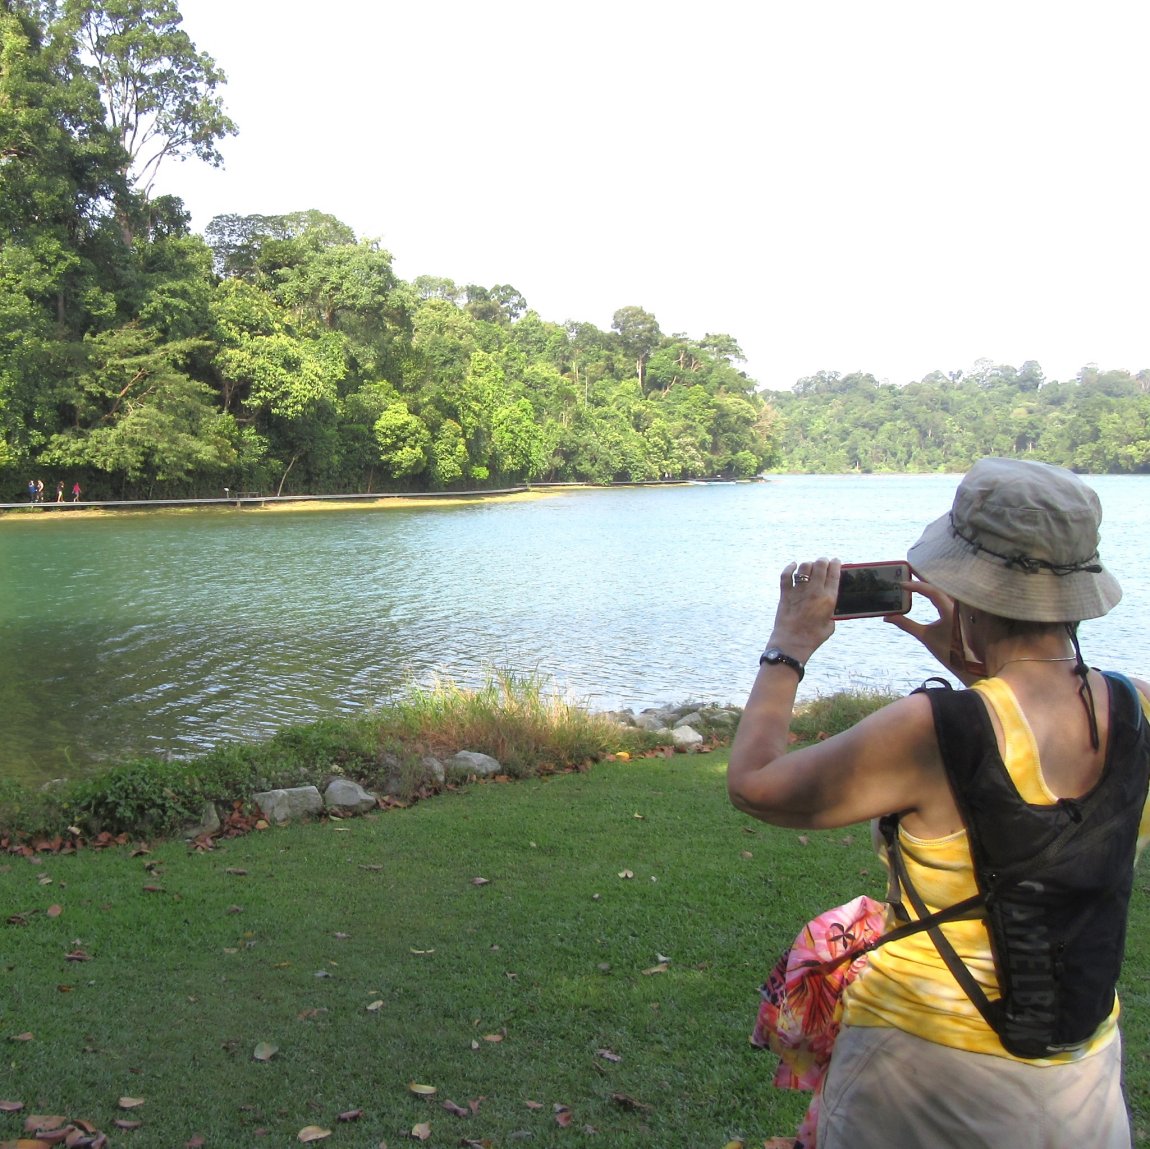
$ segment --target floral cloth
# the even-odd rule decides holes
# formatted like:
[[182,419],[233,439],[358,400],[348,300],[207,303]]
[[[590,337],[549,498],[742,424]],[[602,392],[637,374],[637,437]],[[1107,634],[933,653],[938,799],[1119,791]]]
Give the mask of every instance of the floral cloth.
[[782,955],[761,989],[762,1000],[751,1040],[754,1046],[770,1049],[781,1057],[774,1079],[775,1087],[813,1091],[814,1097],[795,1138],[796,1149],[815,1149],[815,1137],[821,1088],[842,1017],[844,988],[866,968],[868,945],[883,934],[886,908],[880,903],[864,895],[817,916],[803,927],[790,948]]

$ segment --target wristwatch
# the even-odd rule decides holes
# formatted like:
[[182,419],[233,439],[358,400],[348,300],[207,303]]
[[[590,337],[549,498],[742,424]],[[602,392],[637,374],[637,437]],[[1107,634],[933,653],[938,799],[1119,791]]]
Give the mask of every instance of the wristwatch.
[[775,647],[769,647],[764,651],[759,660],[760,666],[764,664],[773,665],[781,664],[789,667],[797,673],[800,683],[805,675],[805,667],[799,660]]

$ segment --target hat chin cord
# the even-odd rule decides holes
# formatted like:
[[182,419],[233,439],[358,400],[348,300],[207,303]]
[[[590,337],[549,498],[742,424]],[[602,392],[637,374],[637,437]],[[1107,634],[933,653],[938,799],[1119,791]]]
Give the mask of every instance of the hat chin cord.
[[1094,697],[1089,681],[1090,668],[1085,664],[1077,635],[1077,624],[1067,622],[1066,629],[1075,653],[1075,665],[1072,671],[1081,679],[1078,693],[1087,714],[1092,749],[1098,751],[1100,743]]

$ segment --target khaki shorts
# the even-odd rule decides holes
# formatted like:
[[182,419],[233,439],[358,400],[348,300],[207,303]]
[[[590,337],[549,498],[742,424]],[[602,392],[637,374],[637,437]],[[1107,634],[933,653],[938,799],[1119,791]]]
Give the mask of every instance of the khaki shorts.
[[994,1056],[966,1052],[926,1041],[892,1028],[845,1026],[838,1035],[824,1087],[817,1133],[818,1149],[1075,1149],[1131,1149],[1131,1134],[1121,1086],[1121,1047],[1119,1038],[1093,1056],[1072,1063],[1041,1067]]

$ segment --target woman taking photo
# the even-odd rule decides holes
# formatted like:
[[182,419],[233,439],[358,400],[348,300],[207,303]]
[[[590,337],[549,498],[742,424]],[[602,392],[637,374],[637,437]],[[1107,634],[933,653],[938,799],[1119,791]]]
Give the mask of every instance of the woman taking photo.
[[[919,641],[971,691],[912,693],[826,741],[788,753],[788,733],[797,687],[807,662],[831,636],[840,565],[836,559],[791,564],[782,572],[775,624],[731,751],[727,788],[737,808],[777,826],[825,830],[883,817],[906,883],[893,883],[886,929],[901,924],[894,906],[919,919],[973,897],[998,877],[986,868],[987,851],[1024,849],[1033,822],[1075,824],[1075,862],[1086,888],[1072,895],[1044,879],[1056,856],[1053,847],[1025,852],[1034,878],[1011,888],[1033,901],[1010,917],[999,907],[940,927],[891,940],[877,948],[845,993],[843,1020],[822,1090],[817,1129],[818,1149],[849,1149],[1130,1147],[1130,1129],[1121,1089],[1121,1050],[1113,985],[1120,965],[1135,852],[1150,829],[1145,811],[1150,750],[1142,713],[1150,686],[1090,670],[1078,649],[1077,622],[1102,616],[1118,603],[1122,591],[1097,556],[1101,510],[1096,494],[1070,471],[1038,463],[985,458],[962,479],[950,511],[929,526],[907,556],[918,579],[912,590],[931,601],[939,617],[926,625],[899,615],[886,620]],[[1000,1024],[1004,1004],[1018,1025],[1052,1022],[1053,1028],[1038,1044]],[[960,761],[973,763],[969,792],[953,781]]]

